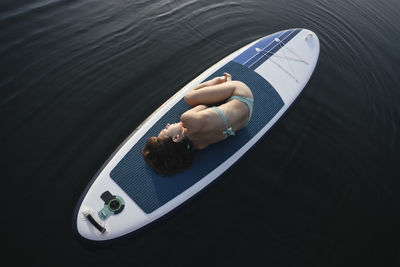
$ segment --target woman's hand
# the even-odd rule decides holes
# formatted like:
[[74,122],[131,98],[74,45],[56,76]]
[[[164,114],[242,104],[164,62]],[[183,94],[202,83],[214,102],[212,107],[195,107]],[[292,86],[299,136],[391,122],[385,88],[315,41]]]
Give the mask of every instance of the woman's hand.
[[226,78],[225,76],[221,76],[219,77],[215,77],[213,80],[214,83],[210,85],[215,85],[220,84],[226,82]]
[[231,75],[227,73],[224,73],[224,76],[222,76],[214,78],[215,84],[219,84],[227,82],[232,81]]
[[224,75],[226,82],[232,81],[232,78],[230,74],[225,72]]

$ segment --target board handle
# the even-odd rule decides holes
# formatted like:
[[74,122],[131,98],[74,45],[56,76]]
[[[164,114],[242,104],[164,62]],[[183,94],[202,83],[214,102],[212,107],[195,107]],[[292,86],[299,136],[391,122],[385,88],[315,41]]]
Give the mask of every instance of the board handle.
[[90,210],[86,210],[82,211],[82,213],[85,217],[92,225],[93,226],[102,234],[104,234],[106,232],[106,228],[101,225],[95,218],[91,213]]

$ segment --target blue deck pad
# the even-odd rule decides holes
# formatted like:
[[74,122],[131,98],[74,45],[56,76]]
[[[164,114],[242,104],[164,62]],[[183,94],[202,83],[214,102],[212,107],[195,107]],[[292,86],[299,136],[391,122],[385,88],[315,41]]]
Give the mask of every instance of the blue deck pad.
[[[281,49],[283,45],[273,39],[277,38],[285,44],[297,35],[302,29],[292,29],[290,30],[282,31],[268,36],[263,38],[253,45],[248,49],[233,60],[233,61],[241,64],[247,67],[252,70],[254,70],[258,67],[280,49]],[[264,51],[262,53],[256,52],[256,47]]]
[[156,174],[151,167],[146,164],[142,156],[141,151],[145,144],[147,138],[153,136],[157,136],[160,131],[168,123],[178,122],[182,113],[191,108],[182,99],[165,114],[131,149],[116,166],[110,173],[111,178],[121,187],[142,210],[147,213],[152,212],[186,190],[219,166],[242,147],[264,127],[285,104],[274,88],[263,78],[259,74],[236,62],[229,62],[205,80],[211,79],[217,76],[222,76],[224,72],[229,72],[234,80],[240,80],[246,83],[251,89],[255,98],[253,115],[247,127],[237,132],[235,136],[230,137],[223,141],[211,145],[204,150],[196,151],[195,160],[191,168],[183,172],[170,177],[164,177]]

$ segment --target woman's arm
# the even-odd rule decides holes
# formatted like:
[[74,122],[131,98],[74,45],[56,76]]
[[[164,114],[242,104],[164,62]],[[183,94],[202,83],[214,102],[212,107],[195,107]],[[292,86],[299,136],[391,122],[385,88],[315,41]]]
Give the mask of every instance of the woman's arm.
[[[224,73],[224,76],[216,77],[213,79],[195,86],[194,88],[185,95],[185,99],[186,103],[193,107],[202,104],[207,104],[205,105],[217,103],[219,98],[221,98],[228,96],[224,99],[229,98],[229,91],[221,94],[220,90],[226,91],[227,86],[218,86],[232,81],[231,75],[227,73]],[[223,101],[225,99],[219,100],[219,102]],[[210,92],[214,92],[211,95]],[[203,97],[209,95],[205,98]]]
[[229,81],[231,81],[231,75],[227,73],[224,73],[224,76],[216,77],[211,80],[204,82],[194,87],[192,90],[196,90],[200,89],[204,87],[220,84]]

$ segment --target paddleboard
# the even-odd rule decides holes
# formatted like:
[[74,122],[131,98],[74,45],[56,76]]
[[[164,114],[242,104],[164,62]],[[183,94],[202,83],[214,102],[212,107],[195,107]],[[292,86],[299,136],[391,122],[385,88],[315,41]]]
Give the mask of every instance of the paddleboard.
[[[316,65],[319,54],[319,40],[315,33],[309,30],[296,28],[274,33],[256,40],[227,56],[209,68],[179,91],[159,108],[134,131],[112,155],[90,182],[84,191],[75,209],[73,219],[73,228],[79,237],[97,243],[107,242],[128,236],[166,215],[199,192],[227,170],[238,160],[275,124],[305,87]],[[148,137],[155,136],[165,127],[166,123],[179,121],[180,115],[190,108],[184,101],[184,95],[196,85],[217,76],[222,76],[224,72],[231,73],[233,80],[241,80],[250,87],[254,96],[254,108],[252,117],[248,125],[233,136],[196,152],[194,163],[190,169],[170,177],[164,177],[157,174],[144,162],[141,151]]]

